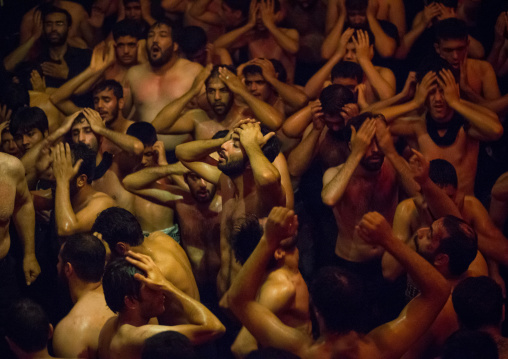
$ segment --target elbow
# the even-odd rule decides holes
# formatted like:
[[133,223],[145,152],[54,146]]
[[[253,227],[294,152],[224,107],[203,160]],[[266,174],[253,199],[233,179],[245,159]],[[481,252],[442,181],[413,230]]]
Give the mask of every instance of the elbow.
[[276,170],[274,171],[268,171],[262,174],[258,177],[258,182],[260,187],[268,187],[276,185],[280,185],[281,177],[278,171]]
[[498,120],[495,126],[494,125],[493,134],[493,139],[491,140],[495,141],[499,140],[502,136],[504,132],[504,128],[503,127],[499,121]]
[[337,201],[331,196],[327,194],[322,192],[321,196],[322,200],[323,203],[328,206],[331,207],[335,206],[335,205]]
[[388,58],[394,56],[395,52],[396,52],[397,48],[395,41],[392,41],[388,43],[381,46],[377,46],[376,49],[378,53],[381,57]]
[[70,236],[76,233],[74,231],[69,224],[65,224],[63,225],[57,225],[57,234],[59,237],[63,237]]
[[330,59],[332,55],[331,51],[326,48],[323,46],[321,49],[321,56],[324,60],[328,60]]
[[144,150],[144,146],[142,142],[138,140],[136,140],[133,147],[133,153],[137,156],[139,156],[143,154]]
[[185,148],[182,148],[183,144],[179,145],[178,144],[175,148],[175,156],[181,161],[189,161],[189,159],[186,159],[185,156]]

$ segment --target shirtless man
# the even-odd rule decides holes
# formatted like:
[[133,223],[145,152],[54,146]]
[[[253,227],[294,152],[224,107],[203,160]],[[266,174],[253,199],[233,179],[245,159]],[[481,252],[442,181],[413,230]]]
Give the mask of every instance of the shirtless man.
[[114,314],[106,305],[101,281],[106,261],[106,252],[104,246],[98,238],[88,234],[80,234],[67,239],[60,249],[57,267],[58,275],[65,283],[69,290],[72,301],[74,305],[71,310],[56,326],[53,337],[53,347],[56,355],[61,357],[78,358],[96,358],[97,354],[99,334],[105,322]]
[[34,23],[34,19],[44,6],[53,6],[61,8],[67,11],[70,15],[72,20],[69,26],[69,31],[68,42],[70,46],[81,48],[85,48],[92,47],[95,43],[97,39],[97,32],[102,26],[102,21],[100,21],[100,12],[96,8],[92,10],[92,16],[90,19],[87,12],[79,3],[71,1],[49,0],[43,2],[42,6],[34,7],[23,16],[20,27],[20,43],[23,44],[30,39],[33,29]]
[[487,59],[494,69],[497,75],[500,77],[506,76],[508,72],[508,56],[506,56],[507,51],[508,47],[508,11],[504,11],[499,14],[496,22],[495,29],[495,33],[494,42],[490,53]]
[[220,215],[222,208],[222,199],[216,190],[216,186],[193,172],[185,172],[184,177],[185,182],[188,186],[190,193],[173,185],[159,186],[158,190],[149,189],[154,182],[179,172],[181,165],[172,164],[146,168],[127,176],[123,181],[125,188],[135,194],[169,207],[175,210],[180,228],[181,244],[190,260],[195,278],[201,294],[211,294],[215,297],[217,276],[220,266]]
[[[170,330],[180,332],[190,339],[192,344],[201,344],[212,340],[224,333],[225,329],[219,320],[203,305],[181,291],[163,276],[160,270],[149,256],[130,252],[127,258],[119,258],[109,263],[106,267],[103,279],[104,292],[107,305],[118,315],[108,320],[101,331],[99,339],[99,348],[98,353],[100,358],[109,359],[121,358],[126,359],[139,359],[146,339],[158,333]],[[162,324],[156,325],[150,323],[150,318],[162,315],[168,309],[165,303],[165,297],[172,305],[181,307],[185,315],[186,321],[170,326]]]
[[[223,138],[194,141],[179,145],[176,149],[176,155],[184,165],[207,181],[216,185],[222,196],[223,202],[221,221],[220,245],[221,249],[221,268],[217,281],[218,292],[220,297],[227,291],[238,270],[239,264],[233,257],[230,242],[232,227],[234,220],[248,214],[255,214],[260,218],[265,217],[270,209],[275,205],[286,204],[285,190],[280,181],[281,175],[271,162],[275,159],[279,151],[277,139],[273,137],[275,133],[262,134],[259,124],[245,120],[242,124]],[[219,150],[219,159],[217,167],[204,162],[208,156]]]
[[[192,271],[191,265],[185,253],[179,244],[174,241],[171,237],[161,232],[155,232],[145,237],[137,220],[131,213],[121,208],[115,207],[100,213],[93,226],[93,230],[109,247],[112,258],[126,256],[128,251],[149,255],[160,268],[165,278],[184,293],[195,300],[199,300],[199,292]],[[162,314],[158,315],[161,322],[172,323],[181,319],[181,313],[178,307],[168,306],[171,310],[163,316]]]
[[[393,56],[397,47],[396,34],[389,34],[381,24],[376,15],[377,11],[378,1],[374,0],[337,0],[329,3],[330,12],[327,17],[327,36],[324,41],[321,50],[322,57],[328,59],[333,55],[337,48],[339,41],[345,29],[349,27],[360,29],[366,29],[372,33],[371,43],[379,55],[386,58]],[[387,25],[395,28],[392,30],[405,31],[405,27],[400,22],[397,29],[391,24],[386,21]],[[402,17],[399,9],[398,19],[404,21],[403,8],[402,9]],[[386,2],[397,2],[403,7],[401,0],[392,0]]]
[[[133,107],[136,107],[133,119],[137,121],[152,122],[164,106],[180,97],[189,90],[196,76],[202,67],[198,64],[177,57],[178,45],[173,39],[174,35],[170,24],[163,21],[152,25],[149,32],[146,46],[149,62],[135,66],[129,69],[125,77],[124,86],[125,105],[123,111],[124,116],[128,117]],[[184,136],[162,136],[158,139],[163,141],[166,149],[171,149],[188,137]]]
[[237,49],[244,46],[248,46],[250,59],[259,58],[273,58],[279,60],[287,71],[288,77],[288,83],[293,84],[296,61],[296,55],[299,49],[299,35],[296,30],[278,27],[278,24],[284,19],[279,0],[252,0],[249,12],[249,18],[246,24],[223,35],[214,42],[214,46],[218,48]]
[[373,211],[365,215],[359,224],[357,231],[364,240],[375,246],[381,245],[404,263],[411,276],[422,290],[421,294],[410,302],[398,317],[393,321],[378,327],[366,334],[357,331],[361,326],[359,319],[367,308],[362,306],[363,294],[357,286],[353,286],[349,273],[334,269],[326,270],[316,277],[310,288],[311,303],[319,318],[320,337],[316,340],[298,330],[285,325],[268,309],[256,302],[256,295],[264,279],[266,269],[281,241],[295,234],[298,224],[293,212],[284,208],[274,208],[270,214],[262,239],[239,273],[230,290],[229,299],[230,306],[236,316],[262,345],[287,350],[303,359],[318,358],[354,357],[359,358],[396,358],[401,356],[425,331],[432,323],[443,306],[449,294],[449,286],[444,278],[425,260],[397,240],[391,232],[391,228],[382,215]]
[[26,107],[18,110],[13,118],[10,122],[9,127],[11,133],[17,146],[22,152],[24,154],[32,148],[38,143],[44,140],[48,135],[48,120],[44,112],[39,107]]
[[[299,260],[299,252],[296,246],[296,237],[294,236],[286,239],[275,251],[272,264],[266,274],[266,278],[258,292],[258,302],[269,309],[286,325],[297,329],[311,336],[311,325],[309,313],[309,294],[307,286],[298,268]],[[236,258],[243,265],[259,242],[263,234],[263,228],[256,216],[251,216],[240,219],[236,222],[232,240],[232,244]],[[236,357],[243,357],[259,347],[256,340],[243,326],[231,348]]]
[[427,64],[431,71],[422,71],[425,76],[420,75],[421,81],[412,100],[401,105],[386,108],[378,111],[384,115],[388,123],[399,117],[414,111],[420,111],[426,107],[427,111],[410,120],[401,118],[390,125],[391,134],[405,136],[411,141],[413,147],[418,148],[428,161],[437,158],[447,159],[453,165],[457,172],[459,190],[470,196],[473,192],[479,146],[479,141],[493,141],[499,139],[504,131],[496,114],[486,108],[460,98],[458,85],[455,80],[451,71],[438,61]]
[[358,29],[348,28],[341,36],[336,49],[330,59],[307,83],[305,87],[305,92],[310,98],[314,98],[318,97],[334,66],[341,61],[352,61],[358,63],[361,67],[364,73],[364,77],[361,82],[366,85],[363,90],[366,103],[371,104],[377,101],[392,97],[395,93],[395,77],[392,71],[387,68],[373,65],[372,60],[374,53],[372,41],[372,33]]
[[90,232],[94,221],[98,214],[105,209],[116,205],[115,201],[110,197],[104,193],[98,192],[92,188],[91,184],[95,169],[96,154],[84,144],[66,144],[60,143],[54,149],[52,155],[52,163],[53,173],[56,180],[55,203],[55,208],[56,224],[58,236],[63,237],[78,233]]

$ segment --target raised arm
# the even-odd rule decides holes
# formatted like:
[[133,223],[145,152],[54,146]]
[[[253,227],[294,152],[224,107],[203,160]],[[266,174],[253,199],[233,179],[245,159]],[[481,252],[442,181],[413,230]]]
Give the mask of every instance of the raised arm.
[[3,63],[6,71],[10,72],[15,70],[18,64],[22,62],[26,57],[34,45],[39,39],[42,33],[42,16],[40,10],[33,10],[33,22],[30,37],[23,41],[22,39],[21,45],[8,55],[4,58]]
[[[330,1],[328,5],[328,12],[326,22],[327,35],[323,42],[321,49],[321,56],[325,59],[329,59],[336,52],[338,44],[342,36],[346,19],[346,15],[345,0],[338,0],[336,1]],[[337,15],[333,20],[335,14]]]
[[261,14],[261,18],[265,26],[270,33],[273,37],[278,45],[287,53],[294,55],[298,52],[299,48],[299,36],[298,32],[294,29],[285,29],[283,30],[276,25],[275,21],[274,0],[261,0],[259,3],[260,7],[259,10]]
[[250,93],[240,79],[234,74],[226,68],[221,68],[219,77],[234,94],[240,96],[245,101],[252,111],[256,119],[266,126],[271,130],[278,130],[282,125],[284,118],[282,114],[269,104],[257,98]]
[[346,189],[353,174],[370,145],[376,130],[376,124],[375,119],[369,118],[362,124],[357,134],[355,129],[351,126],[351,152],[345,163],[337,167],[333,167],[327,170],[323,177],[323,189],[321,193],[322,201],[327,205],[333,207],[340,201]]
[[382,215],[376,212],[371,212],[364,215],[357,227],[356,232],[358,236],[368,243],[382,246],[397,259],[407,271],[421,292],[418,296],[411,301],[403,310],[398,318],[373,330],[368,334],[368,338],[374,342],[379,351],[379,358],[397,358],[402,356],[431,325],[443,307],[450,294],[450,286],[441,274],[427,261],[414,251],[408,247],[394,236],[388,223]]
[[140,155],[143,153],[144,147],[143,143],[139,140],[133,136],[122,133],[108,129],[105,125],[103,121],[98,112],[89,108],[84,108],[83,113],[88,121],[93,132],[100,136],[102,136],[107,139],[120,148],[124,151],[128,153],[136,155]]
[[140,336],[139,339],[142,343],[149,337],[157,333],[170,330],[179,332],[185,335],[194,345],[201,344],[210,341],[219,337],[225,332],[225,328],[219,320],[202,304],[181,291],[169,281],[165,279],[160,270],[149,256],[129,251],[126,259],[132,264],[136,266],[145,272],[146,276],[136,273],[135,278],[153,290],[162,291],[164,295],[170,297],[173,302],[181,307],[189,324],[171,326],[153,325],[146,325],[138,328]]
[[383,57],[389,57],[393,56],[397,47],[397,41],[385,33],[376,17],[378,7],[377,0],[369,0],[368,8],[366,12],[368,25],[375,37],[375,41],[374,45],[376,49],[378,54]]
[[12,157],[8,161],[12,162],[12,166],[5,166],[12,169],[12,175],[15,180],[16,186],[14,209],[12,217],[19,238],[23,248],[23,268],[26,284],[29,285],[36,280],[41,271],[35,255],[35,246],[34,242],[35,226],[35,212],[31,196],[25,179],[25,175],[23,166],[19,160]]
[[249,13],[249,20],[245,25],[230,31],[222,35],[213,42],[215,48],[224,48],[228,49],[233,48],[237,48],[247,44],[247,41],[243,37],[249,33],[256,25],[257,12],[259,11],[259,6],[256,0],[251,0],[250,8]]

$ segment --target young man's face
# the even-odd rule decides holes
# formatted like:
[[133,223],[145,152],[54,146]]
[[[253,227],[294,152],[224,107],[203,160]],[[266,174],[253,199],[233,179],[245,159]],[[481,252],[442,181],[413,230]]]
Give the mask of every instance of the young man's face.
[[100,115],[107,125],[115,121],[118,117],[119,111],[123,106],[123,99],[117,99],[112,89],[105,89],[99,92],[98,92],[93,95],[94,103],[94,108]]
[[436,52],[438,53],[440,57],[447,61],[452,67],[459,69],[462,61],[466,58],[468,50],[468,39],[452,39],[448,40],[439,40],[439,43],[434,44]]
[[86,119],[82,118],[79,122],[74,124],[71,128],[71,134],[73,143],[83,143],[95,152],[97,153],[99,149],[99,145],[98,140],[95,134],[92,130],[90,125]]
[[7,130],[2,132],[1,139],[1,144],[2,152],[6,153],[13,156],[20,158],[22,154],[22,152],[18,147],[11,133]]
[[124,66],[131,66],[137,63],[137,45],[138,43],[136,38],[131,36],[120,36],[116,41],[116,45],[115,49],[116,57],[120,64]]
[[36,128],[32,129],[23,133],[19,132],[15,134],[14,139],[18,148],[23,150],[25,152],[32,148],[34,146],[45,138],[47,134],[47,130],[45,133]]
[[245,84],[251,94],[257,98],[265,102],[268,102],[272,94],[272,90],[271,86],[264,78],[261,74],[245,74]]
[[217,77],[209,79],[206,89],[207,99],[213,110],[217,115],[222,116],[226,115],[229,111],[231,107],[233,100],[233,95],[229,89],[222,80]]
[[49,44],[55,46],[60,46],[66,43],[67,39],[68,31],[68,25],[66,15],[62,13],[51,13],[45,16],[44,21],[43,27],[44,35]]
[[200,203],[207,203],[211,201],[215,193],[215,187],[212,183],[208,182],[197,174],[191,171],[185,178],[187,184],[188,184],[191,194],[196,201]]
[[141,6],[139,2],[129,2],[129,3],[125,5],[125,15],[126,19],[138,21],[140,21],[142,17],[141,8]]
[[449,106],[444,97],[443,89],[437,84],[434,84],[428,94],[427,99],[427,106],[431,116],[435,121],[440,122],[446,122],[450,118],[453,111]]
[[161,24],[152,28],[149,32],[146,44],[147,51],[150,64],[154,67],[160,67],[164,65],[170,61],[173,56],[175,50],[175,45],[172,40],[172,29],[165,24]]

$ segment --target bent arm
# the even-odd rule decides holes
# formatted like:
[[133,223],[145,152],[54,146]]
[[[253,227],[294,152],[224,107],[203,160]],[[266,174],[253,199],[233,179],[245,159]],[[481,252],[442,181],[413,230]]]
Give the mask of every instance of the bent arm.
[[335,206],[341,199],[355,170],[360,162],[363,155],[361,154],[350,155],[344,164],[339,166],[328,169],[323,176],[323,188],[321,195],[323,203],[331,207]]

